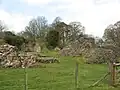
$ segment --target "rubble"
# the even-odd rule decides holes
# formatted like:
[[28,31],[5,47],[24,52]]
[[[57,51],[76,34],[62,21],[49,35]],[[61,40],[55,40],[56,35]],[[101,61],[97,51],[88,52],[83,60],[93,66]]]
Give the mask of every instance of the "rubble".
[[52,63],[50,62],[54,63],[59,61],[58,60],[54,58],[39,58],[36,52],[20,52],[16,50],[18,49],[14,46],[12,46],[7,44],[5,45],[0,45],[0,67],[7,68],[16,68],[23,67],[21,68],[28,67],[32,67],[36,65],[38,66],[40,62],[41,63]]
[[39,57],[38,59],[37,57],[37,62],[44,63],[60,63],[60,62],[57,58],[51,57]]
[[34,63],[35,63],[35,57],[29,55],[25,56],[20,55],[17,51],[16,47],[14,46],[12,46],[7,44],[5,45],[0,45],[0,66],[3,67],[8,68],[6,67],[11,67],[16,68],[25,66],[25,64],[27,63],[26,67],[27,66],[29,66]]
[[59,53],[61,54],[59,55],[66,56],[74,56],[83,55],[87,53],[94,45],[92,44],[94,43],[89,40],[85,40],[85,38],[83,42],[77,41],[73,42],[66,47],[62,49]]

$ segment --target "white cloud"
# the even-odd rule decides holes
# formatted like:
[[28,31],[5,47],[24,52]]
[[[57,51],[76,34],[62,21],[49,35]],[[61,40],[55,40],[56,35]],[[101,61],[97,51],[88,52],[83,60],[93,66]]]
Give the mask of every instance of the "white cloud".
[[[65,2],[65,1],[69,3],[69,5],[67,5],[62,8],[62,5],[61,8],[64,10],[64,8],[67,8],[66,15],[61,16],[63,17],[63,19],[67,22],[76,20],[74,21],[80,21],[86,28],[86,33],[91,34],[95,35],[93,36],[98,36],[102,37],[103,34],[106,27],[110,24],[112,24],[120,20],[120,11],[119,13],[120,6],[120,2],[118,2],[119,0],[115,1],[117,0],[110,0],[110,2],[106,2],[109,0],[105,0],[106,1],[102,2],[103,0],[100,2],[101,1],[99,0],[99,2],[95,3],[95,1],[97,1],[97,0],[62,0],[61,1]],[[58,9],[60,9],[60,7],[59,7]],[[57,7],[56,9],[57,11]]]
[[4,21],[4,22],[7,26],[9,29],[9,30],[13,30],[14,31],[19,32],[23,30],[24,30],[25,26],[27,25],[29,21],[32,17],[33,16],[26,16],[22,14],[11,14],[3,10],[0,10],[0,20]]
[[[44,6],[44,10],[50,14],[44,15],[50,18],[47,19],[55,18],[55,16],[61,16],[65,22],[76,21],[80,21],[86,28],[86,33],[91,34],[93,34],[95,36],[102,36],[104,32],[104,29],[110,24],[112,24],[120,20],[120,11],[119,13],[120,7],[120,0],[108,0],[110,1],[106,0],[103,3],[103,0],[21,0],[31,5],[35,5],[33,6],[40,5],[40,6],[42,5]],[[7,12],[3,11],[5,10],[0,10],[0,19],[5,20],[3,21],[9,25],[9,26],[15,30],[19,31],[23,30],[25,26],[26,26],[28,22],[31,17],[23,15],[24,14],[11,14]],[[61,3],[57,6],[49,6],[49,2],[53,3],[62,2],[62,5]],[[42,12],[43,14],[45,13],[43,12]],[[37,14],[36,16],[38,16]]]
[[52,1],[53,0],[23,0],[21,1],[25,2],[30,5],[35,5],[46,4]]

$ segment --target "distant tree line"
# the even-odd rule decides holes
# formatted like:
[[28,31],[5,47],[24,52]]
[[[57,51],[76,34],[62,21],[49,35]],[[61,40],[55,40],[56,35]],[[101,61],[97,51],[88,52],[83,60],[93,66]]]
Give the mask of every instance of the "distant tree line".
[[[56,17],[51,24],[48,24],[48,20],[43,16],[39,16],[36,18],[34,18],[30,20],[28,24],[25,28],[25,30],[20,32],[16,34],[12,32],[7,30],[8,29],[6,25],[1,21],[0,22],[0,38],[2,38],[4,39],[6,43],[17,46],[19,49],[23,43],[27,43],[30,39],[31,40],[34,42],[39,41],[41,44],[41,48],[42,46],[42,45],[47,47],[49,49],[54,49],[56,47],[63,48],[68,45],[70,44],[68,43],[74,42],[76,40],[80,40],[80,37],[85,36],[85,27],[79,22],[75,21],[71,22],[68,24],[63,21],[62,20],[60,17]],[[105,29],[105,30],[104,34],[102,38],[96,37],[92,37],[96,40],[95,41],[96,46],[100,46],[104,43],[113,43],[117,46],[120,47],[120,27],[120,22],[118,22],[113,25],[111,25]]]
[[26,26],[24,31],[18,32],[20,33],[14,34],[13,32],[9,31],[7,31],[7,27],[1,22],[0,23],[0,31],[3,36],[0,37],[2,38],[4,37],[5,42],[10,44],[13,45],[14,45],[20,48],[20,46],[24,43],[26,43],[26,41],[31,39],[34,43],[35,42],[39,40],[40,40],[40,43],[45,43],[42,45],[47,45],[45,46],[49,49],[54,49],[56,47],[62,48],[66,46],[66,45],[72,41],[73,41],[79,38],[80,35],[84,34],[85,28],[80,22],[71,22],[68,24],[64,23],[60,17],[56,17],[52,23],[50,24],[48,24],[48,20],[43,16],[39,16],[36,18],[34,18],[30,20],[28,25]]

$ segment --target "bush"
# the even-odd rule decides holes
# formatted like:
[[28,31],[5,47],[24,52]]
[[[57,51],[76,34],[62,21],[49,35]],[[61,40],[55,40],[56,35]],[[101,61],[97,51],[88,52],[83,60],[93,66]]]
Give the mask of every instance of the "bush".
[[5,44],[5,41],[2,39],[0,39],[0,45]]
[[6,31],[5,33],[4,31],[5,35],[4,38],[5,42],[11,45],[15,46],[19,49],[21,49],[21,46],[24,44],[22,43],[26,43],[28,41],[23,38],[24,37],[17,36],[11,32],[10,31]]

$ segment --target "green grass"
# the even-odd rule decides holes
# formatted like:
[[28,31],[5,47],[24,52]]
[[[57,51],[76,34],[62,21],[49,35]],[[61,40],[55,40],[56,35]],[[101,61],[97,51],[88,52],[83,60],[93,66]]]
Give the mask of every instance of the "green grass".
[[[46,65],[46,68],[31,68],[27,69],[28,79],[28,90],[75,90],[75,77],[74,73],[75,69],[75,61],[79,58],[65,57],[60,57],[60,61],[62,61],[58,64],[50,64]],[[77,90],[120,90],[119,88],[115,88],[108,86],[108,81],[107,79],[100,83],[99,84],[99,85],[94,87],[88,88],[88,86],[92,84],[107,72],[107,65],[86,64],[85,65],[81,59],[81,63],[79,65],[79,81],[78,85],[79,89]],[[0,90],[24,90],[24,70],[22,69],[0,69]],[[56,54],[52,52],[50,55],[54,55]]]

